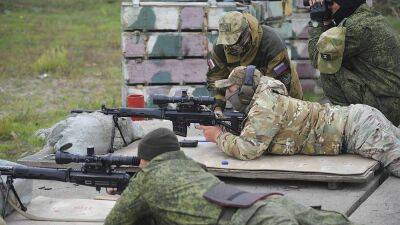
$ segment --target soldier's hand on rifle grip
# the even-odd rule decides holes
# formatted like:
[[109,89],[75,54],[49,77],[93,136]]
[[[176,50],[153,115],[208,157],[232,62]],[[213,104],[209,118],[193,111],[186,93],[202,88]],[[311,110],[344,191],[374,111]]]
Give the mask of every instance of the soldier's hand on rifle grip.
[[107,194],[112,195],[116,195],[116,194],[120,195],[122,192],[116,188],[106,188],[106,190]]
[[216,118],[220,118],[224,117],[222,110],[220,107],[215,107],[214,112],[214,113],[216,117]]
[[206,140],[207,141],[216,143],[217,138],[222,134],[222,129],[218,126],[208,126],[196,125],[195,128],[203,131],[203,134]]

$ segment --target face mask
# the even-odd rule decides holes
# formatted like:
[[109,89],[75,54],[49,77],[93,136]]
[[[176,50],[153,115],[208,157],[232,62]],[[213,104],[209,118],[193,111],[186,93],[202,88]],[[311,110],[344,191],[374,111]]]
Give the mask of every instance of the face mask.
[[239,90],[237,90],[229,96],[228,95],[227,99],[232,105],[234,109],[240,112],[245,113],[247,111],[247,107],[248,105],[243,104],[241,100],[240,99],[239,94]]
[[226,48],[227,52],[232,55],[236,56],[240,56],[247,52],[250,49],[252,41],[251,36],[250,30],[248,29],[246,29],[239,38],[237,42],[235,44],[231,45],[227,45]]
[[354,12],[358,7],[366,2],[365,0],[351,0],[353,1],[345,0],[347,1],[341,0],[334,0],[339,6],[340,4],[340,9],[332,15],[334,21],[337,26],[340,22],[341,22],[346,18],[352,15]]

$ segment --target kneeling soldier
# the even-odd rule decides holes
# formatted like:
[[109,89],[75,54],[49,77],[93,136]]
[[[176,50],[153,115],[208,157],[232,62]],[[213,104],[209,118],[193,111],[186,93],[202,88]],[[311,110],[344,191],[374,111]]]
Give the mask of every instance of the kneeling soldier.
[[336,106],[328,104],[322,105],[318,103],[300,100],[289,97],[285,86],[279,81],[269,77],[261,76],[261,73],[252,66],[245,67],[241,66],[234,69],[228,79],[217,81],[215,86],[226,89],[226,99],[230,101],[235,109],[247,114],[240,136],[234,135],[215,126],[197,126],[203,130],[204,135],[208,141],[215,142],[222,151],[229,155],[242,160],[249,160],[257,158],[264,154],[291,155],[295,154],[316,155],[336,155],[344,153],[356,154],[377,160],[395,176],[400,176],[400,129],[396,127],[378,110],[370,106],[359,104],[347,106]]
[[[148,224],[170,224],[179,225],[183,224],[212,225],[222,224],[239,225],[264,225],[283,224],[287,225],[304,224],[335,224],[339,225],[352,224],[346,217],[339,213],[322,211],[301,205],[276,193],[266,194],[258,194],[245,192],[222,182],[216,177],[209,173],[199,164],[189,158],[180,150],[177,138],[173,132],[164,128],[160,128],[151,132],[143,138],[138,148],[138,155],[141,159],[140,170],[127,187],[106,219],[105,225]],[[234,197],[240,194],[241,198]]]

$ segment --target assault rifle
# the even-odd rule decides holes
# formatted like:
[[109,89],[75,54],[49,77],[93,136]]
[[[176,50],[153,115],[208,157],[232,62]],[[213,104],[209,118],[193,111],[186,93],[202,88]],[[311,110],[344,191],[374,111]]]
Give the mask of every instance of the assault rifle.
[[[109,154],[94,156],[94,148],[87,148],[87,156],[76,155],[64,152],[64,151],[72,146],[72,144],[67,144],[59,148],[61,149],[55,153],[55,160],[57,164],[80,163],[84,163],[80,169],[71,169],[73,168],[63,169],[47,168],[20,166],[0,166],[0,175],[7,175],[5,195],[6,203],[9,196],[9,192],[12,191],[23,211],[26,211],[26,207],[24,207],[13,185],[13,179],[18,178],[30,179],[51,180],[74,183],[80,185],[90,186],[95,187],[99,192],[102,187],[109,188],[115,188],[121,193],[127,186],[132,175],[125,172],[120,172],[116,171],[116,168],[123,165],[138,166],[140,161],[137,157],[123,156],[118,156]],[[3,216],[5,213],[5,208],[3,208]]]
[[[172,97],[164,95],[153,95],[153,104],[158,105],[159,108],[108,108],[103,105],[100,111],[101,112],[107,115],[113,115],[114,118],[123,117],[139,116],[147,118],[163,119],[172,121],[174,134],[186,137],[187,135],[187,128],[192,123],[209,126],[220,125],[226,128],[230,132],[234,134],[239,135],[241,131],[241,126],[245,116],[241,113],[232,111],[225,111],[222,117],[217,117],[214,112],[206,107],[208,105],[215,105],[215,98],[206,96],[194,97],[188,96],[187,91],[182,91],[182,95],[177,97],[175,96]],[[71,113],[94,112],[89,110],[72,110]],[[168,103],[176,103],[176,108],[174,109],[168,107]]]

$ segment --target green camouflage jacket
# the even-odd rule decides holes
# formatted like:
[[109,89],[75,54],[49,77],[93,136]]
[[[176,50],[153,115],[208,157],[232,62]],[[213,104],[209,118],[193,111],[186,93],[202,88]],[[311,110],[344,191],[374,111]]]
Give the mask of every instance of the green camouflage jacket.
[[[400,106],[400,39],[399,35],[389,24],[384,17],[374,11],[369,5],[363,4],[349,17],[345,21],[344,25],[347,29],[345,39],[345,47],[343,56],[342,67],[336,74],[322,76],[323,87],[327,95],[334,104],[346,105],[359,103],[369,105],[378,109],[384,113],[386,117],[396,125],[400,124],[400,111],[396,109]],[[316,45],[321,34],[329,28],[326,27],[310,27],[310,38],[308,46],[309,56],[314,66],[317,68],[318,51]],[[332,82],[332,84],[324,84],[324,83]]]
[[[218,178],[207,172],[197,163],[186,157],[182,151],[163,153],[156,157],[146,166],[137,175],[130,183],[106,219],[105,225],[195,225],[216,225],[222,209],[218,206],[204,199],[203,194],[211,187],[220,182]],[[339,213],[316,210],[302,205],[282,196],[274,196],[259,201],[250,207],[238,209],[232,216],[230,221],[223,220],[219,225],[270,225],[283,224],[288,225],[309,224],[344,225],[351,224],[347,218]]]
[[[225,106],[225,90],[215,89],[215,81],[228,78],[229,74],[235,67],[240,66],[255,65],[264,75],[280,79],[286,79],[287,75],[291,75],[291,80],[288,84],[290,97],[291,96],[302,100],[303,96],[302,90],[297,72],[291,62],[286,49],[285,43],[272,28],[264,25],[259,25],[257,20],[249,14],[244,14],[249,23],[252,33],[252,47],[244,56],[240,57],[231,55],[224,51],[224,45],[218,45],[214,44],[210,57],[208,60],[209,69],[207,73],[207,86],[209,90],[215,94],[218,106],[223,107]],[[277,75],[275,70],[282,63],[288,68],[278,75]]]
[[285,87],[280,81],[267,77],[262,77],[251,102],[251,107],[245,121],[243,129],[239,137],[228,132],[223,132],[217,139],[217,144],[220,149],[229,155],[242,160],[250,160],[265,154],[292,155],[296,154],[319,155],[334,155],[339,154],[342,146],[342,140],[344,129],[348,114],[348,107],[334,106],[328,104],[324,105],[317,103],[304,101],[289,97]]
[[220,207],[205,200],[202,196],[210,187],[220,182],[219,179],[204,170],[201,165],[186,157],[182,151],[175,151],[162,154],[156,157],[146,166],[132,179],[129,185],[124,191],[114,207],[106,219],[105,225],[126,225],[131,224],[144,225],[143,218],[153,218],[156,224],[161,224],[165,225],[172,224],[176,225],[191,224],[208,225],[215,224],[221,211]]

